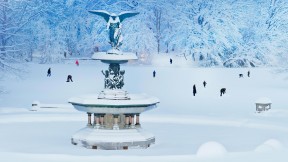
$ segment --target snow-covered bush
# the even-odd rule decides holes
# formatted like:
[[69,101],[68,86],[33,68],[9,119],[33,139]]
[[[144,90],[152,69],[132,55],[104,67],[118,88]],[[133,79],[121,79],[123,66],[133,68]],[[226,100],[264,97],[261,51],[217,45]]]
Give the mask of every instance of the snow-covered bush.
[[227,152],[226,148],[221,144],[217,142],[213,141],[208,141],[210,142],[207,142],[201,145],[198,150],[196,154],[198,156],[196,157],[207,158],[211,158],[224,156]]

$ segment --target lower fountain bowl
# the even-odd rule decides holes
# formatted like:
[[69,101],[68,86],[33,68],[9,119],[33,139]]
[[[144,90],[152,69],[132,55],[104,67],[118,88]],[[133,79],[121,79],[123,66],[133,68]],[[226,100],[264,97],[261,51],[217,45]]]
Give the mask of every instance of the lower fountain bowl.
[[134,114],[141,113],[148,110],[155,108],[159,102],[159,99],[155,97],[144,94],[129,94],[129,99],[105,99],[99,98],[99,95],[87,95],[78,97],[70,98],[68,102],[72,104],[76,110],[77,109],[79,111],[102,114],[102,113],[107,114],[105,113],[116,114]]
[[92,127],[85,127],[77,132],[72,136],[71,141],[72,144],[81,146],[87,148],[91,149],[112,150],[118,150],[137,149],[142,148],[144,149],[150,147],[150,145],[155,143],[155,139],[154,135],[151,134],[146,132],[141,128],[127,129],[113,130],[109,129],[96,129]]

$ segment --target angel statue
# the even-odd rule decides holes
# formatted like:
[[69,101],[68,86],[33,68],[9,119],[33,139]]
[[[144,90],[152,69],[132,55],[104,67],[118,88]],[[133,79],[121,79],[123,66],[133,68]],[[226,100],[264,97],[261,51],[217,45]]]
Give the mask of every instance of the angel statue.
[[106,20],[107,24],[107,31],[109,28],[109,35],[110,43],[113,49],[115,49],[119,50],[119,48],[122,44],[123,37],[122,37],[121,33],[121,29],[122,25],[121,23],[124,19],[134,16],[140,13],[138,12],[129,11],[121,12],[121,13],[117,15],[114,13],[110,13],[106,11],[102,10],[90,10],[89,12],[103,17]]

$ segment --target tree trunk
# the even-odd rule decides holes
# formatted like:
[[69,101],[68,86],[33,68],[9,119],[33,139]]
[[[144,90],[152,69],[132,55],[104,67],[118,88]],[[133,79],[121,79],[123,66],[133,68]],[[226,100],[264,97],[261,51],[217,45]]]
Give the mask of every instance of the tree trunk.
[[166,46],[166,53],[170,52],[169,51],[169,43],[167,41]]
[[157,47],[157,51],[159,55],[160,50],[161,36],[161,16],[162,12],[161,9],[156,9],[155,7],[154,12],[155,17],[156,33]]

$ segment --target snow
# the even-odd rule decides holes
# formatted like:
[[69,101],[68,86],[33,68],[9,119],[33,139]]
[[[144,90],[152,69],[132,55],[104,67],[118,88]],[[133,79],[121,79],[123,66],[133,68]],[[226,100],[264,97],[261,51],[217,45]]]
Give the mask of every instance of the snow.
[[122,131],[116,130],[110,130],[96,129],[84,128],[80,130],[75,134],[73,135],[73,139],[79,140],[79,142],[77,141],[78,144],[82,144],[81,143],[80,141],[84,141],[82,140],[85,139],[89,145],[93,145],[93,143],[99,143],[104,141],[108,143],[109,142],[117,142],[115,143],[122,142],[132,142],[130,143],[136,142],[145,141],[149,139],[149,138],[153,138],[153,135],[144,131],[141,129],[134,129],[120,130]]
[[[160,63],[165,66],[153,66],[125,64],[120,67],[126,71],[124,89],[131,93],[145,93],[159,98],[160,103],[158,108],[142,113],[140,117],[140,123],[145,130],[155,135],[156,144],[147,149],[119,151],[92,150],[75,146],[70,143],[71,136],[78,130],[86,126],[87,114],[76,110],[67,104],[69,98],[94,93],[98,94],[103,88],[103,77],[101,70],[109,68],[107,64],[100,63],[100,61],[80,61],[80,66],[76,66],[74,62],[63,64],[27,64],[28,73],[21,78],[4,77],[0,82],[1,87],[5,88],[5,93],[0,93],[0,160],[9,162],[24,161],[36,162],[41,161],[88,161],[123,161],[153,161],[162,162],[179,161],[183,162],[188,161],[238,162],[243,161],[286,162],[288,158],[288,141],[287,136],[288,130],[287,87],[287,71],[279,74],[276,69],[262,68],[255,68],[251,69],[245,68],[230,69],[220,68],[202,68],[176,67],[173,63],[178,64],[176,59],[170,66],[168,57]],[[264,96],[273,101],[273,109],[260,113],[255,113],[255,100]],[[29,111],[34,100],[41,104],[54,105],[58,108],[39,108],[35,111]],[[73,76],[73,82],[66,83],[66,78],[69,73]],[[224,86],[228,91],[220,98],[220,90]],[[52,76],[47,78],[46,73],[50,66],[52,70]],[[194,83],[197,89],[197,93],[194,98],[192,92]],[[152,77],[153,69],[157,71],[156,78]],[[251,73],[250,78],[245,75],[249,69]],[[205,89],[202,84],[204,80],[208,83]],[[239,73],[244,74],[244,78],[239,78]]]
[[269,152],[277,150],[279,150],[283,149],[283,144],[279,141],[275,139],[270,139],[266,141],[263,144],[258,146],[255,150],[257,152]]
[[153,105],[159,102],[159,99],[155,98],[157,97],[150,96],[146,94],[129,94],[130,99],[128,100],[116,100],[110,99],[112,100],[106,99],[100,99],[98,98],[98,94],[89,94],[91,95],[87,95],[76,97],[69,99],[70,104],[71,103],[91,105],[97,105],[101,107],[101,106],[105,105],[109,105],[114,106],[114,105],[119,106],[123,106],[128,105],[132,106],[133,105]]
[[[98,52],[94,53],[94,56],[93,54],[92,58],[97,60],[112,61],[124,61],[133,60],[137,60],[137,57],[135,53],[121,52],[123,51],[113,50],[110,51],[112,54],[107,54],[109,51],[107,53],[105,52]],[[117,52],[119,53],[116,53]]]
[[254,102],[256,103],[260,103],[265,104],[272,103],[271,99],[270,99],[267,97],[262,97],[258,99]]
[[[190,60],[191,61],[187,61],[185,58],[172,53],[173,54],[168,53],[170,54],[164,53],[159,53],[161,54],[153,55],[152,57],[151,64],[155,65],[156,66],[161,66],[184,67],[189,67],[194,66],[196,67],[195,63],[194,63]],[[172,63],[171,65],[169,61],[166,61],[170,59],[171,57],[172,61]]]
[[221,144],[217,142],[213,141],[208,141],[210,142],[207,142],[201,145],[198,150],[196,154],[198,157],[205,158],[212,158],[224,156],[227,152],[226,148]]

